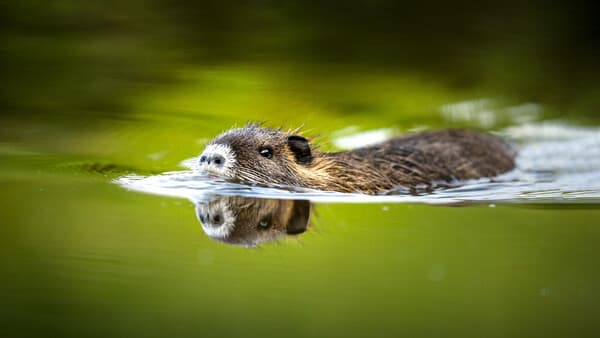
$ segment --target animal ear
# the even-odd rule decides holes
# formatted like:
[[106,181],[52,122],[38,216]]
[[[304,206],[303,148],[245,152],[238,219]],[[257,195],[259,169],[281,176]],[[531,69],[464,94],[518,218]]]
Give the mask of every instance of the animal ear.
[[288,137],[287,141],[289,149],[293,152],[296,160],[299,164],[308,165],[312,160],[312,156],[310,146],[307,139],[301,136],[293,135]]

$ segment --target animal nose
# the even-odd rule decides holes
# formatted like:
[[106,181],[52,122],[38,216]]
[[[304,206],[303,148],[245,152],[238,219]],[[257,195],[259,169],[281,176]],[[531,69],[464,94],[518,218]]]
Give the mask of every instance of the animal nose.
[[203,164],[213,165],[216,167],[221,167],[225,164],[225,160],[224,156],[217,154],[209,154],[207,155],[202,155],[200,158],[200,163]]

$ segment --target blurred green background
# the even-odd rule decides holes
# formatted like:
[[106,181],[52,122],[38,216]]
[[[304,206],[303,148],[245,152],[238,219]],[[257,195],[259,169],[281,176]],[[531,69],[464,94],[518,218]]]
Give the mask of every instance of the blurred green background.
[[[149,174],[178,169],[180,161],[198,154],[207,140],[236,124],[261,120],[272,126],[296,127],[303,124],[308,134],[317,135],[327,150],[332,137],[355,131],[392,127],[399,131],[431,127],[461,127],[495,129],[521,123],[559,119],[568,123],[596,125],[600,122],[600,29],[598,6],[592,1],[393,2],[389,1],[318,2],[141,0],[92,2],[87,1],[0,1],[0,70],[4,83],[0,96],[0,218],[0,336],[366,336],[453,336],[468,337],[598,336],[598,249],[600,212],[597,205],[565,205],[446,207],[415,205],[317,204],[313,227],[302,237],[249,250],[211,241],[202,232],[188,201],[127,192],[110,181],[125,173]],[[459,103],[466,103],[468,114],[454,114]]]

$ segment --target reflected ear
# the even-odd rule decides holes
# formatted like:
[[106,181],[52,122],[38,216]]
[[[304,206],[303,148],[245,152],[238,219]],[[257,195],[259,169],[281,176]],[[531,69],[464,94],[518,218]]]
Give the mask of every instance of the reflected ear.
[[309,222],[310,214],[310,202],[305,200],[298,200],[294,202],[291,217],[286,227],[286,233],[289,235],[295,235],[300,234],[306,231]]
[[307,139],[303,137],[295,135],[291,135],[293,136],[289,136],[287,140],[289,149],[293,152],[297,163],[305,165],[309,164],[312,160],[312,156],[310,146]]

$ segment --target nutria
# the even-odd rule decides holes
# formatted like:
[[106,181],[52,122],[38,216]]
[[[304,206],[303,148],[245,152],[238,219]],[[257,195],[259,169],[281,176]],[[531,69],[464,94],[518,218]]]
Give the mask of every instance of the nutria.
[[379,144],[348,151],[326,153],[314,149],[306,138],[293,131],[265,128],[255,124],[244,127],[230,130],[218,136],[208,144],[199,159],[200,171],[252,183],[289,185],[326,191],[353,192],[372,194],[380,193],[403,187],[414,193],[418,189],[432,187],[442,183],[450,183],[464,180],[495,176],[513,169],[515,153],[511,147],[500,138],[492,135],[464,130],[454,130],[428,131],[400,136]]
[[217,196],[212,199],[196,202],[196,214],[204,231],[209,237],[226,243],[247,246],[255,246],[263,242],[273,241],[285,236],[301,234],[306,231],[310,216],[310,202],[303,200],[290,200],[264,199],[236,196]]

